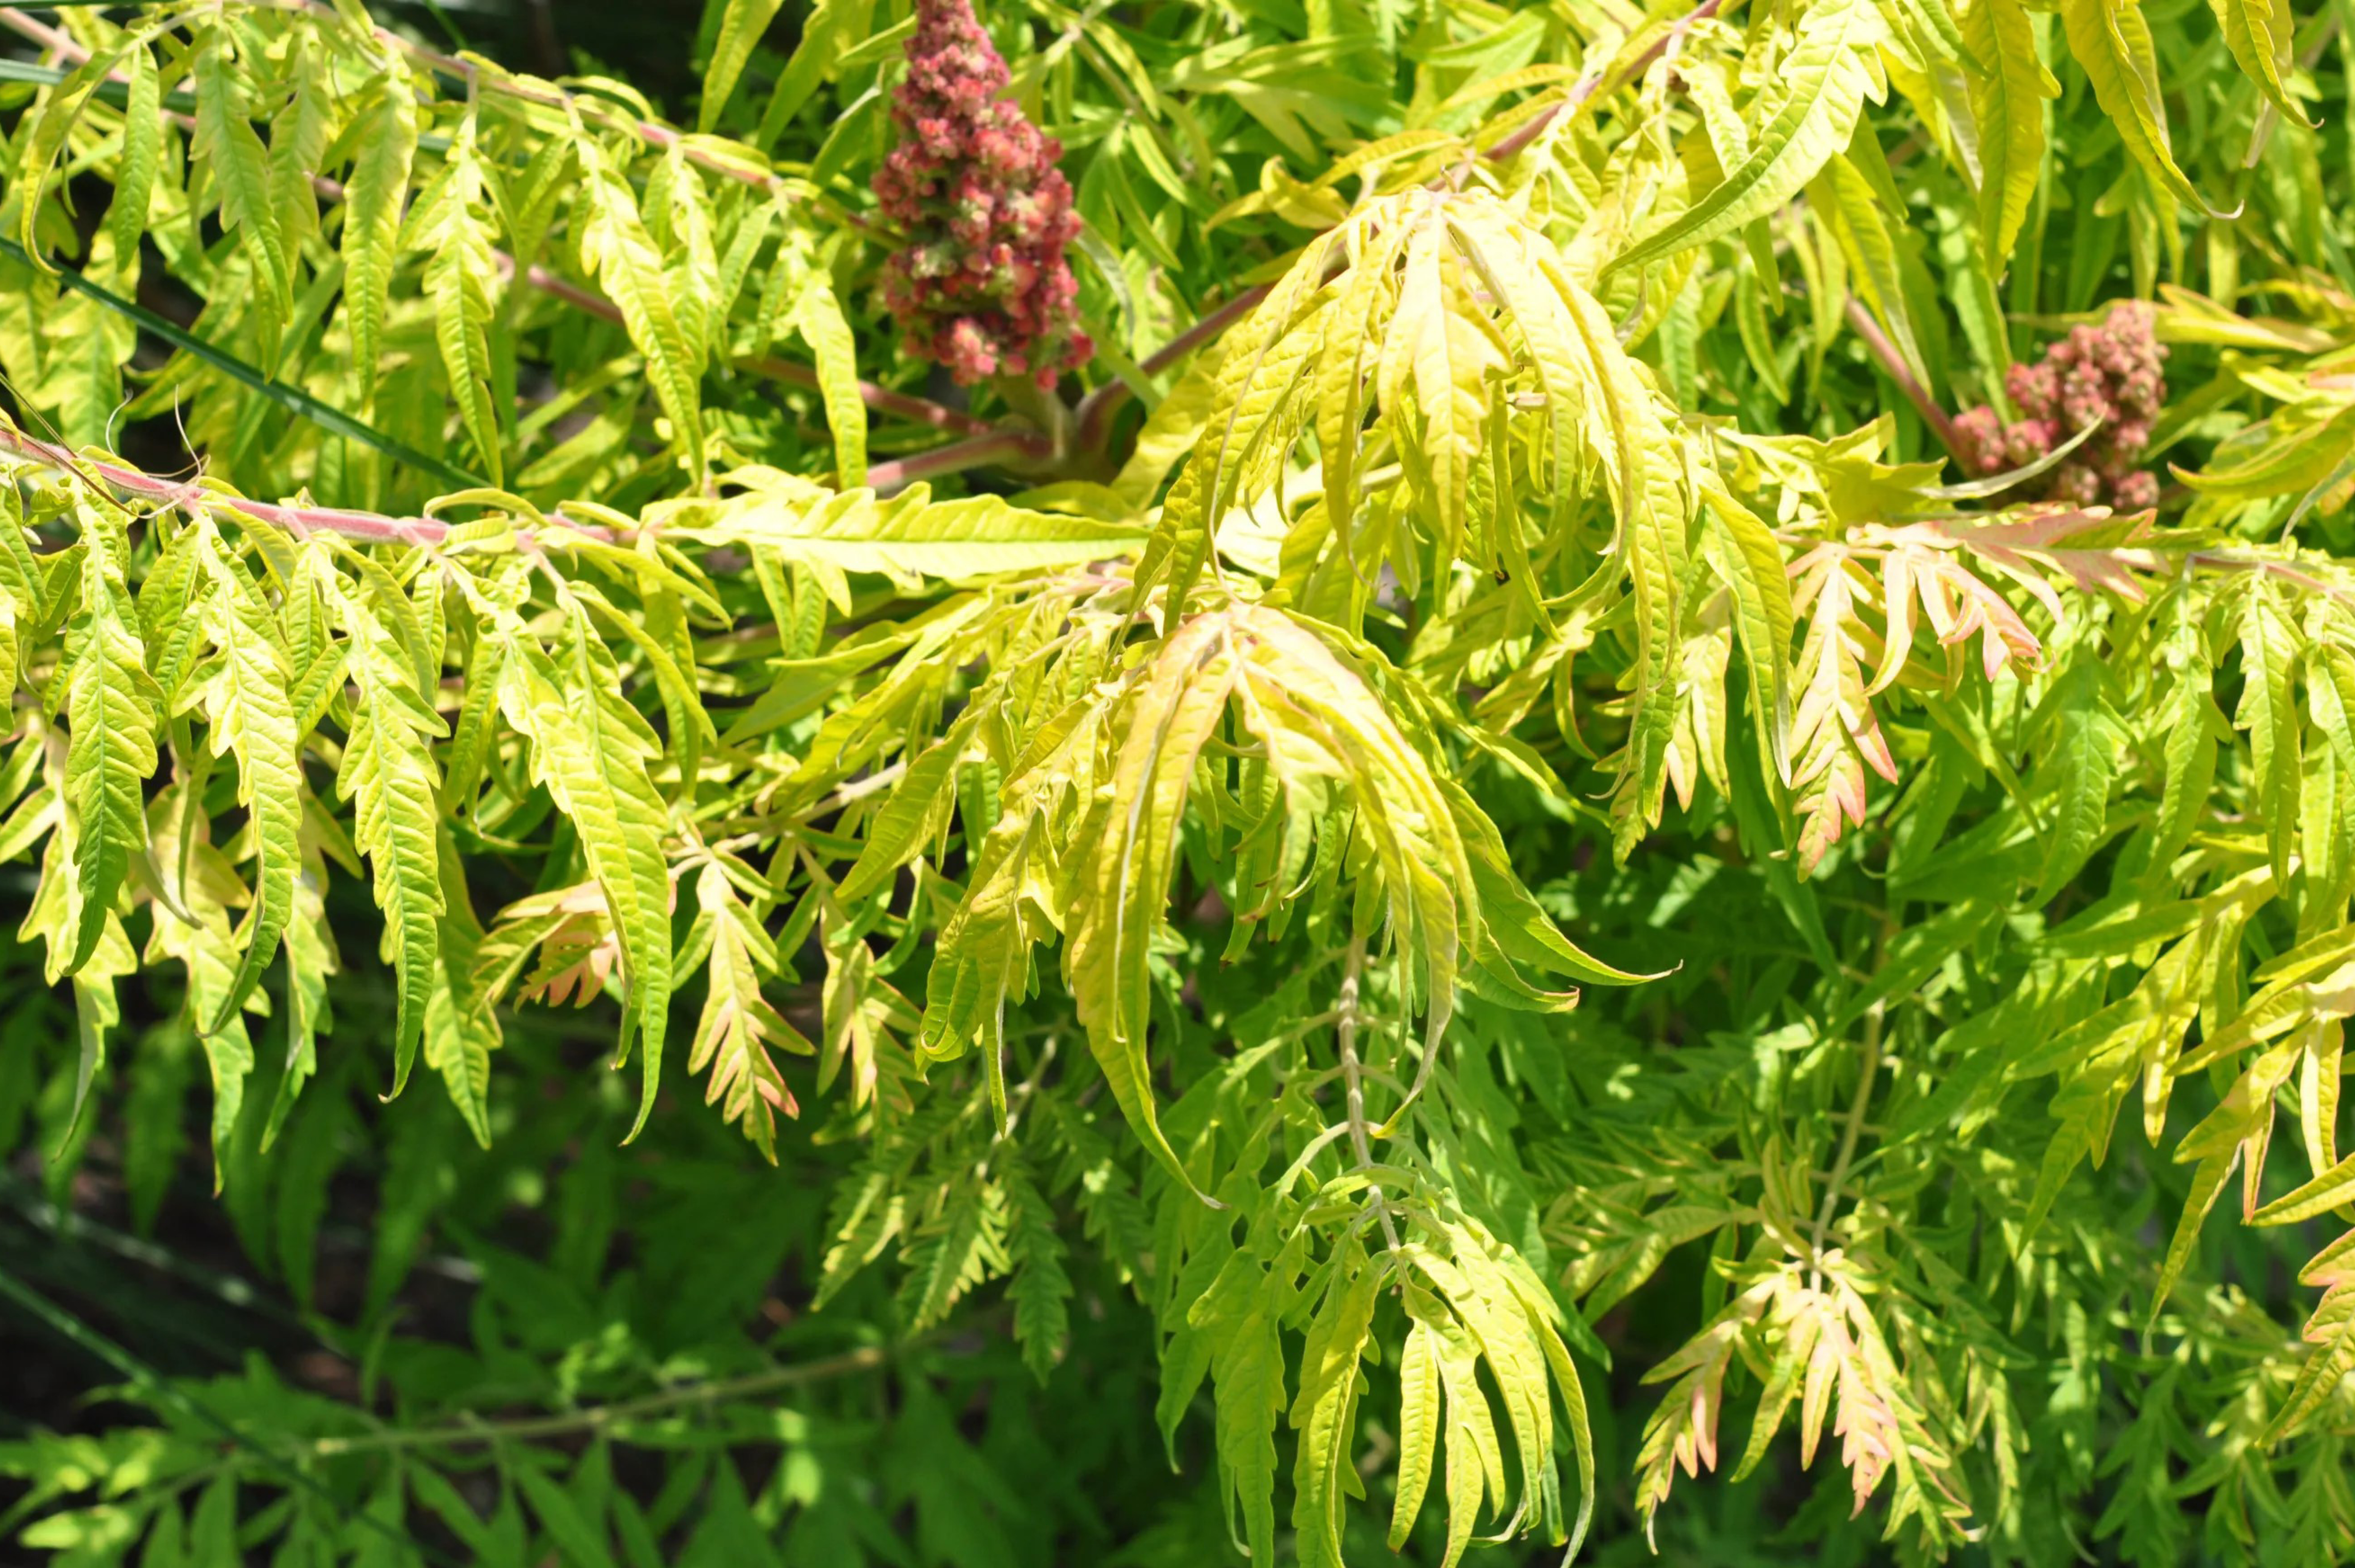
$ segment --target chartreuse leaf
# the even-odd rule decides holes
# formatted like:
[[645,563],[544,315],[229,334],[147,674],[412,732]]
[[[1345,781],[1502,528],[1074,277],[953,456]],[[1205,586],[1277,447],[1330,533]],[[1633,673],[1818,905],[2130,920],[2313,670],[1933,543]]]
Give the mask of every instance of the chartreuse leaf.
[[[161,160],[163,121],[161,111],[159,74],[149,48],[143,42],[131,50],[121,154],[116,164],[115,190],[105,220],[118,267],[136,257],[149,221]],[[29,214],[37,205],[27,201],[25,206]],[[136,32],[125,36],[141,39]]]
[[501,482],[502,425],[495,408],[489,332],[495,308],[490,291],[498,271],[493,260],[483,166],[476,148],[474,121],[469,116],[447,152],[441,173],[420,196],[404,227],[403,247],[427,252],[423,283],[432,305],[435,334],[449,387],[463,424],[495,488]]
[[1189,1320],[1210,1346],[1210,1374],[1216,1388],[1218,1462],[1230,1535],[1257,1563],[1274,1561],[1275,1424],[1284,1409],[1284,1357],[1273,1309],[1276,1292],[1285,1282],[1249,1252],[1236,1252],[1189,1311]]
[[226,26],[215,26],[196,45],[194,78],[198,105],[192,155],[207,166],[218,192],[222,226],[237,234],[262,291],[259,314],[264,345],[273,344],[293,311],[294,262],[272,197],[269,153],[250,122],[250,105],[237,73],[235,30]]
[[743,70],[762,36],[783,5],[783,0],[728,0],[705,73],[697,129],[707,133],[712,130],[731,101]]
[[1294,1482],[1295,1549],[1302,1563],[1341,1568],[1343,1510],[1348,1498],[1364,1495],[1354,1461],[1360,1361],[1368,1346],[1375,1308],[1388,1270],[1361,1255],[1350,1255],[1329,1287],[1305,1339],[1297,1393],[1290,1413],[1290,1425],[1297,1433]]
[[1169,616],[1179,614],[1209,560],[1217,522],[1243,493],[1245,466],[1255,458],[1272,468],[1284,457],[1266,441],[1272,419],[1287,405],[1319,336],[1308,324],[1323,312],[1324,276],[1336,242],[1329,237],[1310,244],[1256,309],[1232,332],[1211,392],[1209,415],[1164,503],[1161,516],[1139,560],[1136,575],[1140,591],[1166,582]]
[[1233,638],[1245,661],[1237,690],[1244,723],[1266,740],[1274,769],[1287,790],[1299,791],[1316,775],[1343,779],[1380,874],[1391,932],[1401,955],[1406,996],[1423,1008],[1425,1068],[1434,1062],[1454,1006],[1459,965],[1475,942],[1480,916],[1476,877],[1448,800],[1423,758],[1359,672],[1347,666],[1311,629],[1279,614],[1252,609],[1234,613]]
[[1437,1309],[1417,1286],[1409,1286],[1404,1293],[1412,1322],[1400,1358],[1401,1406],[1398,1423],[1398,1455],[1395,1501],[1387,1541],[1394,1552],[1403,1547],[1420,1513],[1442,1438],[1444,1419],[1438,1336],[1430,1320]]
[[206,600],[208,634],[218,652],[202,695],[215,748],[236,758],[239,772],[237,800],[250,814],[256,856],[254,902],[243,930],[244,955],[219,1010],[203,1027],[216,1031],[248,1000],[272,960],[293,914],[303,856],[300,841],[304,793],[299,757],[299,736],[290,697],[294,681],[271,615],[246,569],[229,551],[208,522],[199,524],[205,568],[217,587]]
[[815,1047],[779,1015],[762,993],[763,982],[781,968],[774,942],[741,900],[729,876],[715,861],[697,875],[698,922],[687,941],[690,949],[709,944],[707,1000],[696,1027],[688,1065],[689,1073],[709,1073],[706,1102],[720,1106],[727,1118],[739,1124],[773,1164],[775,1160],[774,1114],[798,1115],[798,1105],[770,1054],[772,1046],[809,1055]]
[[1867,97],[1879,102],[1886,91],[1875,52],[1886,35],[1885,25],[1868,0],[1828,0],[1803,13],[1788,54],[1777,69],[1766,93],[1749,155],[1692,205],[1609,260],[1604,274],[1659,260],[1736,230],[1781,208],[1849,143]]
[[1152,939],[1162,920],[1191,779],[1197,760],[1220,723],[1236,679],[1239,657],[1224,617],[1205,614],[1179,630],[1140,673],[1124,705],[1117,759],[1105,797],[1092,808],[1091,833],[1074,863],[1081,895],[1065,957],[1065,971],[1088,1041],[1116,1102],[1154,1156],[1183,1187],[1195,1185],[1158,1126],[1146,1052],[1153,989],[1147,960]]
[[2289,120],[2311,128],[2318,124],[2288,90],[2288,78],[2296,68],[2294,50],[2296,19],[2284,0],[2210,0],[2226,44],[2244,75],[2258,86],[2267,101]]
[[1135,552],[1146,537],[1142,524],[1020,508],[990,494],[935,502],[928,485],[917,484],[887,500],[864,490],[837,493],[776,470],[747,469],[724,476],[745,490],[718,503],[687,503],[663,516],[668,529],[718,544],[743,544],[837,577],[845,573],[880,573],[907,587],[1116,558]]
[[2181,662],[2167,700],[2166,768],[2153,859],[2163,865],[2183,851],[2210,809],[2220,726],[2213,698],[2213,673],[2197,632],[2178,640]]
[[2251,574],[2239,626],[2243,680],[2235,722],[2248,736],[2259,810],[2266,828],[2276,878],[2287,880],[2289,860],[2294,851],[2301,770],[2298,710],[2294,689],[2298,662],[2296,629],[2268,576]]
[[517,622],[502,625],[501,709],[513,727],[529,739],[532,778],[549,789],[559,810],[571,821],[620,940],[629,989],[630,1017],[643,1041],[641,1104],[631,1136],[643,1128],[657,1090],[673,979],[670,919],[671,888],[664,844],[669,831],[669,810],[647,777],[646,764],[661,753],[660,744],[622,691],[619,669],[578,603],[566,611],[553,648],[545,649]]
[[1657,820],[1665,784],[1667,750],[1676,718],[1667,685],[1673,679],[1672,658],[1681,636],[1680,587],[1688,566],[1686,521],[1689,511],[1675,446],[1657,399],[1621,348],[1602,304],[1563,274],[1551,260],[1540,256],[1540,264],[1568,306],[1593,369],[1594,388],[1585,438],[1612,478],[1612,504],[1619,525],[1615,546],[1632,588],[1638,653],[1631,674],[1636,705],[1614,807],[1615,852],[1624,859],[1645,827]]
[[[48,182],[72,132],[98,90],[130,59],[131,91],[126,126],[136,122],[143,99],[147,110],[144,125],[126,146],[117,190],[139,201],[138,223],[129,233],[133,247],[145,228],[145,193],[153,178],[158,123],[155,112],[156,76],[149,47],[163,28],[153,23],[117,34],[107,47],[92,52],[44,95],[19,126],[21,143],[11,184],[16,199],[16,238],[45,270],[49,265],[37,232]],[[118,252],[128,255],[118,232]]]
[[359,582],[336,595],[337,617],[346,634],[349,676],[359,689],[336,782],[337,797],[353,804],[353,844],[370,863],[375,899],[386,920],[383,945],[397,976],[394,1093],[404,1086],[423,1033],[439,961],[439,920],[444,911],[437,842],[439,772],[429,742],[448,733],[431,699],[421,691],[416,651],[423,637],[408,599],[375,562],[358,560]]
[[2158,62],[2147,22],[2136,0],[2062,0],[2059,7],[2071,52],[2084,70],[2097,100],[2133,159],[2158,187],[2212,218],[2224,220],[2235,215],[2213,209],[2175,161],[2158,75]]
[[837,484],[848,492],[864,486],[867,479],[867,417],[857,374],[854,338],[838,300],[823,275],[816,275],[805,289],[794,313],[794,323],[815,359],[826,417],[835,442]]
[[847,903],[858,904],[884,887],[899,869],[937,840],[946,826],[955,801],[953,785],[957,768],[988,709],[976,704],[941,738],[915,757],[866,831],[859,857],[837,888],[837,895]]
[[74,821],[75,902],[65,973],[80,970],[95,950],[134,863],[144,859],[149,845],[144,787],[158,768],[156,739],[163,695],[146,669],[117,554],[121,524],[85,512],[93,532],[80,556],[80,608],[66,630],[65,705],[69,735],[62,792]]
[[[343,306],[364,417],[371,411],[378,374],[382,340],[402,221],[402,205],[408,192],[419,134],[414,101],[403,78],[389,71],[371,82],[358,114],[361,128],[347,186],[339,249],[346,268]],[[436,215],[451,245],[463,248],[467,242],[451,232],[452,214]],[[472,210],[456,216],[460,226],[472,224]],[[441,198],[449,202],[454,193],[444,189]],[[473,286],[478,298],[483,286],[478,279]],[[438,303],[444,291],[434,289]]]
[[155,839],[157,898],[151,906],[154,919],[143,959],[151,966],[160,959],[176,960],[185,968],[186,1012],[191,1025],[202,1030],[208,1021],[220,1021],[201,1036],[213,1091],[211,1134],[217,1194],[227,1181],[247,1081],[256,1062],[253,1046],[242,1012],[228,1006],[240,960],[232,928],[233,908],[248,901],[247,890],[220,850],[209,842],[211,824],[200,808],[210,761],[191,752],[175,755],[179,777],[155,804],[150,826]]
[[627,176],[596,139],[583,135],[575,143],[585,182],[588,221],[580,241],[583,263],[594,270],[606,295],[619,307],[633,343],[644,361],[647,380],[692,472],[700,477],[707,464],[699,383],[704,366],[704,342],[686,330],[671,291],[664,258],[650,234]]
[[436,835],[442,904],[431,988],[424,1009],[422,1041],[425,1065],[441,1075],[453,1102],[480,1147],[490,1147],[490,1057],[502,1044],[502,1030],[494,1006],[501,981],[485,959],[486,938],[473,911],[462,863],[452,835],[446,829]]
[[1981,173],[1978,198],[1979,238],[1990,276],[1999,279],[2027,217],[2040,175],[2045,139],[2043,101],[2059,96],[2059,86],[2038,56],[2034,27],[2021,0],[1974,0],[1960,18],[1965,39],[1986,69],[1969,80],[1969,101],[1977,131]]

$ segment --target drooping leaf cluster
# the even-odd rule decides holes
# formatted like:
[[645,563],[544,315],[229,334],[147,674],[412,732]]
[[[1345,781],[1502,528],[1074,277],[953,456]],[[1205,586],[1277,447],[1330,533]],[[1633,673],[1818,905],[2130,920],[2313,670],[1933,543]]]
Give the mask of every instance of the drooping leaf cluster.
[[[0,10],[26,49],[0,99],[0,652],[15,692],[0,784],[24,1001],[0,1045],[0,1141],[37,1148],[21,1210],[61,1234],[181,1234],[182,1102],[240,1251],[304,1312],[241,1372],[102,1301],[95,1330],[50,1304],[65,1239],[0,1261],[0,1289],[154,1413],[0,1448],[27,1542],[81,1561],[671,1562],[1366,1561],[1384,1544],[1450,1568],[1479,1540],[1731,1561],[1781,1528],[1829,1552],[2046,1563],[2094,1541],[2127,1562],[2330,1562],[2355,1555],[2349,1238],[2284,1236],[2355,1202],[2339,1129],[2342,1030],[2355,1000],[2355,263],[2350,263],[2346,8],[1832,0],[1776,7],[1337,4],[985,9],[1015,102],[1065,148],[1087,370],[954,389],[901,350],[890,313],[924,243],[873,190],[922,25],[902,4],[714,0],[694,132],[611,77],[539,79],[334,3]],[[2155,419],[2049,431],[1995,474],[1977,436],[2083,401],[2015,406],[2050,338],[2143,313],[2168,358]],[[355,1376],[301,1392],[297,1334]],[[1081,1484],[1169,1461],[1181,1482]],[[374,1232],[336,1278],[337,1222]]]

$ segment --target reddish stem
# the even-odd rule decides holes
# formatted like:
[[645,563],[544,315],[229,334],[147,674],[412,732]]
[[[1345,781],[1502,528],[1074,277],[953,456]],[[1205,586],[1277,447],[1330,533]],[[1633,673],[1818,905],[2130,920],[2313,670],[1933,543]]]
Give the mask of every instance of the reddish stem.
[[867,482],[876,493],[889,494],[920,481],[1000,463],[1009,460],[1039,461],[1052,456],[1051,440],[1033,430],[1005,429],[869,466]]
[[[1608,77],[1606,72],[1594,72],[1580,79],[1560,102],[1536,114],[1484,152],[1482,155],[1492,161],[1503,162],[1517,154],[1538,138],[1551,122],[1564,111],[1575,110],[1599,90]],[[1701,4],[1679,19],[1631,64],[1626,74],[1631,79],[1646,71],[1694,23],[1716,15],[1722,0],[1703,0]]]
[[[863,380],[858,384],[861,402],[878,412],[910,422],[966,435],[982,435],[995,429],[988,420],[921,397],[895,391]],[[816,388],[821,382],[815,369],[772,355],[735,361],[739,368],[790,384]]]
[[1951,419],[1917,378],[1870,313],[1859,300],[1851,296],[1846,305],[1846,318],[1879,365],[1908,399],[1955,463],[1966,469]]
[[[1210,312],[1141,363],[1139,369],[1146,376],[1155,376],[1177,364],[1254,309],[1271,292],[1271,286],[1263,284],[1243,291]],[[1127,382],[1114,378],[1082,398],[1075,415],[1077,450],[1082,452],[1099,451],[1109,435],[1111,420],[1133,392]]]
[[[359,542],[434,546],[445,539],[451,525],[433,518],[404,518],[338,508],[296,506],[252,500],[208,490],[198,482],[166,480],[119,463],[86,459],[5,426],[0,426],[0,450],[39,463],[61,473],[96,479],[121,499],[133,499],[160,506],[210,513],[267,524],[300,536],[314,533],[329,533]],[[553,514],[549,520],[581,536],[606,542],[613,538],[611,530]],[[520,548],[531,549],[538,544],[531,530],[518,529],[515,536]]]

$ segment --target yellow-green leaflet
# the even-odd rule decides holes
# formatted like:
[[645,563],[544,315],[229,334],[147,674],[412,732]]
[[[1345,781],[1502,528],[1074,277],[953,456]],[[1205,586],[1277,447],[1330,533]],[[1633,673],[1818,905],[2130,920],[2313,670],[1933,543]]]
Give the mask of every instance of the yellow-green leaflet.
[[424,1010],[422,1044],[424,1064],[438,1074],[478,1146],[490,1145],[489,1086],[491,1055],[501,1044],[501,1028],[494,1009],[496,983],[483,963],[485,935],[474,916],[452,835],[445,832],[437,836],[444,916],[438,927],[432,988]]
[[1196,1326],[1212,1338],[1210,1372],[1218,1392],[1217,1448],[1221,1496],[1231,1537],[1245,1544],[1255,1563],[1273,1561],[1275,1539],[1273,1500],[1276,1457],[1273,1429],[1284,1406],[1284,1357],[1269,1304],[1271,1293],[1264,1266],[1248,1253],[1236,1253],[1189,1314]]
[[531,739],[531,769],[572,822],[619,938],[630,989],[630,1022],[642,1040],[642,1095],[633,1137],[650,1115],[658,1079],[674,980],[670,932],[671,887],[663,845],[668,831],[668,810],[646,777],[645,759],[659,753],[659,744],[622,694],[618,668],[581,608],[568,613],[554,648],[548,650],[509,630],[501,679],[501,709],[517,730]]
[[2036,189],[2045,142],[2043,101],[2059,96],[2059,86],[2038,57],[2033,28],[2027,9],[2017,0],[1973,0],[1960,17],[1964,37],[1987,69],[1970,81],[1969,100],[1977,132],[1977,148],[1982,175],[1978,195],[1979,237],[1992,275],[1999,276],[2004,260],[2011,255]]
[[990,494],[935,502],[929,485],[919,483],[886,500],[863,490],[836,493],[773,471],[748,470],[726,475],[728,482],[745,486],[741,493],[716,505],[698,503],[680,508],[676,520],[713,543],[740,542],[823,573],[831,585],[848,573],[879,573],[911,588],[930,580],[954,580],[1089,562],[1131,554],[1146,541],[1138,524],[1017,507]]
[[1303,1563],[1342,1567],[1342,1512],[1347,1498],[1363,1494],[1351,1455],[1358,1396],[1359,1363],[1366,1349],[1386,1270],[1369,1260],[1359,1259],[1346,1277],[1331,1285],[1305,1338],[1297,1393],[1288,1422],[1299,1435],[1295,1473],[1294,1547]]
[[157,767],[156,729],[163,696],[147,672],[112,549],[99,544],[82,552],[79,610],[67,630],[66,713],[69,733],[62,791],[73,818],[75,911],[65,973],[79,970],[92,957],[134,863],[144,858],[148,838],[143,786]]
[[846,492],[865,486],[867,474],[867,413],[859,396],[852,334],[830,286],[821,277],[814,277],[795,307],[794,323],[814,354],[821,383],[827,422],[835,440],[837,484]]
[[1140,680],[1123,716],[1118,762],[1090,817],[1096,825],[1094,847],[1083,853],[1083,898],[1070,931],[1065,969],[1089,1043],[1119,1106],[1156,1159],[1183,1184],[1193,1185],[1158,1127],[1146,1058],[1147,954],[1166,902],[1176,839],[1196,760],[1225,710],[1236,676],[1238,656],[1223,617],[1199,617],[1171,638]]
[[774,1112],[794,1113],[794,1100],[768,1051],[773,1046],[807,1054],[813,1048],[764,999],[762,984],[779,968],[773,940],[745,906],[719,863],[706,864],[697,880],[698,922],[688,948],[709,948],[709,991],[691,1044],[688,1071],[709,1074],[707,1100],[741,1126],[771,1161],[774,1162]]
[[782,0],[729,0],[721,17],[719,28],[705,74],[697,129],[710,132],[732,99],[742,73],[758,42],[783,5]]
[[202,697],[218,744],[235,757],[239,771],[237,800],[250,812],[257,857],[254,904],[242,936],[244,955],[217,1013],[205,1026],[217,1031],[251,995],[293,915],[302,853],[299,842],[304,795],[294,711],[288,698],[293,679],[265,606],[261,603],[250,578],[208,524],[200,525],[205,569],[218,586],[207,600],[208,634],[218,651]]
[[[410,180],[418,134],[414,106],[403,80],[388,73],[370,87],[358,156],[347,186],[341,249],[346,270],[343,311],[350,336],[362,409],[372,402],[379,368],[382,333],[401,221],[401,205]],[[444,219],[469,226],[477,216],[471,207]],[[464,246],[464,238],[453,236],[453,242]]]
[[1780,66],[1748,155],[1693,206],[1609,260],[1604,273],[1645,265],[1734,231],[1780,207],[1795,195],[1849,142],[1867,97],[1879,103],[1886,90],[1874,52],[1884,36],[1885,26],[1866,0],[1826,0],[1804,12],[1789,55]]
[[435,335],[464,427],[495,488],[502,482],[502,424],[492,405],[493,371],[488,335],[492,314],[491,281],[496,276],[485,214],[487,203],[471,121],[446,154],[442,174],[421,196],[405,223],[404,247],[428,251],[424,285],[433,302]]
[[359,691],[336,782],[337,795],[353,805],[353,843],[368,859],[377,905],[386,918],[383,944],[394,965],[398,982],[393,1092],[403,1086],[424,1030],[440,952],[439,920],[444,910],[437,842],[439,774],[429,744],[447,727],[421,694],[407,601],[379,572],[364,576],[365,589],[337,594],[338,617],[346,635],[350,674]]
[[2294,68],[2293,53],[2296,19],[2283,0],[2210,0],[2223,37],[2240,69],[2285,117],[2311,128],[2318,124],[2289,91],[2286,78]]
[[[123,149],[117,165],[114,196],[108,209],[107,225],[112,251],[119,263],[136,255],[149,220],[161,159],[163,122],[161,118],[159,73],[150,54],[144,47],[133,49],[129,61],[129,78],[123,116]],[[36,204],[27,203],[28,213]]]
[[707,463],[699,383],[704,365],[702,339],[684,328],[663,261],[639,210],[637,196],[598,143],[584,136],[575,145],[586,181],[591,221],[580,242],[584,263],[593,268],[605,292],[621,310],[632,341],[645,362],[648,381],[694,471],[701,474]]
[[2132,157],[2156,185],[2214,219],[2226,220],[2235,215],[2213,208],[2175,162],[2149,28],[2136,0],[2062,0],[2060,9],[2071,51],[2083,69],[2096,96]]
[[194,72],[199,104],[192,154],[208,164],[218,184],[223,228],[236,232],[266,294],[265,343],[276,335],[271,324],[282,320],[293,311],[293,266],[270,191],[270,154],[254,129],[233,69],[231,30],[217,26],[198,45]]
[[160,29],[152,26],[122,33],[111,47],[94,51],[50,90],[30,119],[12,183],[17,189],[16,238],[38,266],[48,266],[37,229],[44,204],[37,198],[51,177],[70,134],[100,87],[129,59],[132,79],[126,125],[133,127],[117,188],[141,203],[134,226],[126,202],[123,224],[117,227],[117,249],[128,253],[122,236],[126,228],[133,246],[145,225],[144,192],[154,176],[156,139],[155,72],[148,47]]
[[2249,736],[2252,767],[2276,877],[2286,879],[2295,834],[2299,773],[2300,732],[2293,688],[2296,672],[2296,632],[2267,578],[2253,577],[2242,615],[2241,643],[2246,675],[2234,721]]

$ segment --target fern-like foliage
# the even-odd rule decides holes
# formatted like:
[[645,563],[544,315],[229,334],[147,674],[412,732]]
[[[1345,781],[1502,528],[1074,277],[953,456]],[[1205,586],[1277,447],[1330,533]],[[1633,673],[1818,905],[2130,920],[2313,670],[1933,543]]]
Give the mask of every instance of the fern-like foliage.
[[[2058,1561],[2077,1535],[2175,1562],[2200,1496],[2216,1560],[2335,1562],[2355,1552],[2342,1460],[2355,1322],[2345,1236],[2305,1264],[2302,1340],[2265,1232],[2355,1203],[2338,1129],[2343,1026],[2355,1011],[2355,237],[2319,112],[2347,111],[2345,23],[2243,0],[2151,15],[2129,0],[1819,0],[1792,7],[1006,6],[1008,101],[1066,146],[1092,367],[948,400],[881,313],[876,280],[1017,262],[911,250],[868,190],[913,16],[822,0],[774,55],[775,0],[715,0],[693,132],[619,79],[527,75],[386,26],[357,1],[0,10],[37,58],[9,62],[0,228],[0,652],[16,694],[0,761],[0,858],[26,863],[20,933],[70,1018],[41,1130],[69,1175],[119,1098],[137,1224],[155,1222],[183,1086],[208,1078],[212,1179],[244,1244],[311,1309],[331,1174],[382,1124],[391,1141],[347,1351],[393,1378],[401,1412],[117,1366],[162,1424],[6,1447],[33,1541],[88,1562],[227,1560],[284,1533],[291,1560],[417,1562],[445,1534],[480,1561],[760,1561],[790,1510],[795,1561],[857,1562],[908,1507],[926,1561],[1050,1561],[1060,1528],[986,1495],[927,1356],[996,1330],[1050,1392],[1087,1355],[1146,1361],[1160,1449],[1206,1484],[1124,1560],[1360,1562],[1382,1541],[1452,1568],[1478,1540],[1708,1530],[1679,1507],[1747,1414],[1732,1478],[1834,1456],[1821,1531],[1862,1513],[1911,1560]],[[1959,403],[2016,427],[2014,358],[2123,292],[2172,357],[2164,413],[2096,450],[2165,454],[2173,483],[2148,511],[2086,503],[2064,465],[2118,408],[2066,376],[2013,471],[1949,474]],[[549,1265],[483,1240],[476,1379],[547,1410],[482,1426],[414,1340],[385,1352],[429,1226],[546,1187],[564,1171]],[[821,1442],[762,1399],[822,1379],[743,1338],[785,1261],[827,1323],[864,1310],[890,1332],[814,1365],[847,1380],[900,1357],[893,1478],[819,1484]],[[646,1283],[607,1259],[617,1205],[660,1189],[709,1229],[639,1234]],[[30,1046],[0,1031],[0,1129],[34,1101]],[[602,1006],[595,1054],[636,1082],[610,1095],[553,1008]],[[648,1488],[615,1472],[613,1444],[695,1453]],[[797,1454],[751,1499],[730,1456],[773,1441]],[[1663,1396],[1603,1420],[1614,1357]],[[454,1450],[484,1444],[497,1486],[461,1485]],[[2205,1223],[2237,1175],[2244,1230]]]

